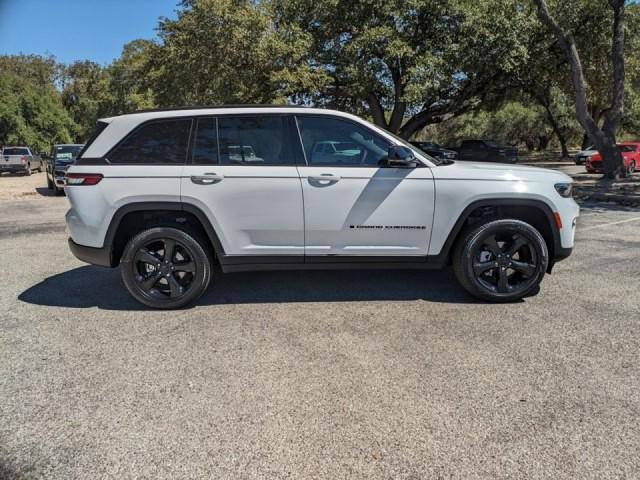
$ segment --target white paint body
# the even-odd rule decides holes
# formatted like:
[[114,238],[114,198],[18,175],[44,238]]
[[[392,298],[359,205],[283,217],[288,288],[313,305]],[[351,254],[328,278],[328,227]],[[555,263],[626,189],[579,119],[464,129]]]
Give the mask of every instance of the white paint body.
[[[122,206],[136,202],[181,202],[196,206],[206,215],[217,234],[227,255],[304,255],[422,256],[439,254],[459,216],[474,201],[488,199],[530,199],[543,202],[563,219],[560,235],[562,248],[573,248],[575,220],[580,211],[573,199],[560,197],[553,184],[571,182],[571,178],[560,172],[531,167],[485,163],[458,162],[439,166],[415,149],[414,153],[421,165],[417,168],[306,166],[210,165],[72,165],[68,173],[100,173],[105,177],[96,186],[65,186],[71,208],[67,214],[67,225],[72,238],[77,244],[102,248],[108,227],[116,211]],[[127,115],[104,120],[110,124],[83,154],[82,158],[101,158],[131,130],[144,121],[169,117],[215,116],[250,113],[255,114],[326,115],[354,120],[394,144],[405,145],[383,130],[355,116],[335,111],[293,108],[251,108],[247,107],[153,112]],[[194,184],[190,177],[214,174],[219,180],[207,185]],[[318,181],[313,177],[332,176],[332,181]]]

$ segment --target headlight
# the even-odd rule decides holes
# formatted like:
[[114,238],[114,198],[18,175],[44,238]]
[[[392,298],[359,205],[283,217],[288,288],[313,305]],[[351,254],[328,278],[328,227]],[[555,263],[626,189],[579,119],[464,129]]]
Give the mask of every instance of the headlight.
[[572,197],[573,189],[573,184],[571,183],[558,183],[554,185],[554,186],[559,195],[565,198],[569,198]]

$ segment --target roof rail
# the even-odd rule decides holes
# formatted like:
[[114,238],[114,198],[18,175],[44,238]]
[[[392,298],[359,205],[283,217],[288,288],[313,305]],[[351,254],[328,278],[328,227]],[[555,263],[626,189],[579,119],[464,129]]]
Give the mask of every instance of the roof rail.
[[181,110],[194,110],[209,109],[232,108],[298,108],[303,109],[312,107],[296,105],[268,104],[220,104],[218,105],[194,106],[171,107],[152,109],[146,109],[130,112],[130,114],[137,113],[142,113],[163,112]]

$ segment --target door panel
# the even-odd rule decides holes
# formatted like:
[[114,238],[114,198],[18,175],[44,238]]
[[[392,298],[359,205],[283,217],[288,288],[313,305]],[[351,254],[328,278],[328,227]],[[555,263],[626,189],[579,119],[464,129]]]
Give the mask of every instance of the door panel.
[[[227,255],[304,255],[304,230],[300,179],[295,166],[275,167],[256,167],[220,165],[208,166],[199,166],[191,165],[184,168],[181,181],[181,191],[182,201],[198,206],[208,217],[217,233]],[[213,174],[223,179],[213,181],[209,184],[195,183],[191,177],[201,177],[214,176],[209,174]]]
[[[304,202],[306,255],[361,255],[380,256],[427,255],[434,207],[434,196],[433,179],[429,168],[398,168],[298,167],[301,175]],[[330,180],[315,180],[329,175],[336,178]]]

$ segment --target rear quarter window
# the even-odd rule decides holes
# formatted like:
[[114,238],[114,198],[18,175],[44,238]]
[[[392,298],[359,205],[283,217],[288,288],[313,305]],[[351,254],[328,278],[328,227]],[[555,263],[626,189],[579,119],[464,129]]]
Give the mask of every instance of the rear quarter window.
[[172,119],[153,121],[139,126],[107,155],[108,162],[120,164],[184,164],[186,161],[189,137],[192,121],[191,119]]

